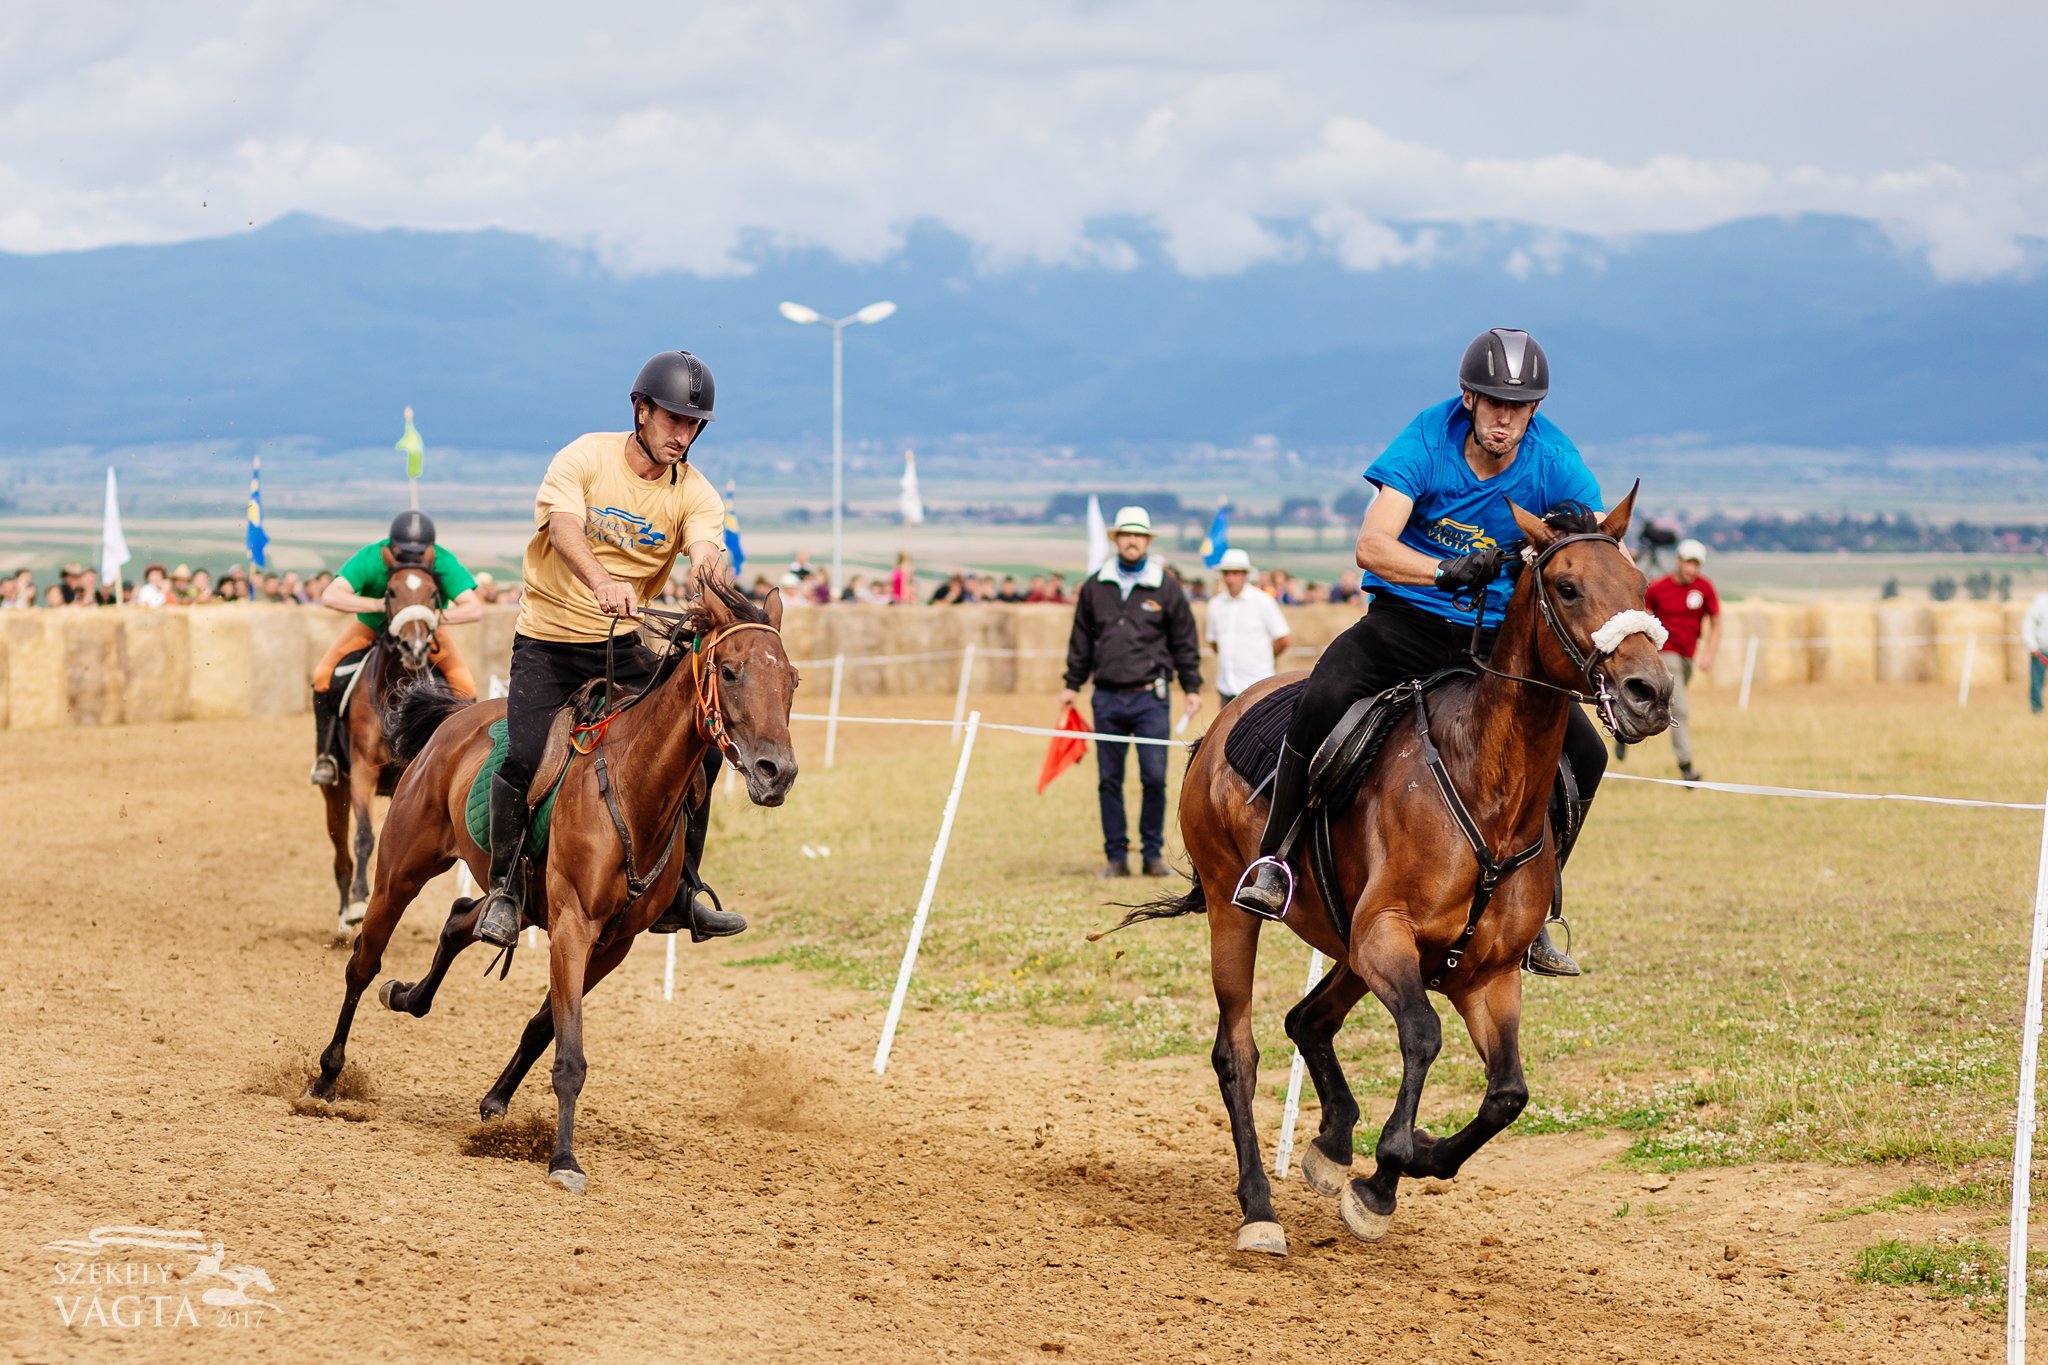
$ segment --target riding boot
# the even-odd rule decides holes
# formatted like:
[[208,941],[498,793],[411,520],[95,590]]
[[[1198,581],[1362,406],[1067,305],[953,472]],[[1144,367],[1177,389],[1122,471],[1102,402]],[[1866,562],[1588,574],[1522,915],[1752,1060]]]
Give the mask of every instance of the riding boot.
[[663,914],[648,930],[652,933],[674,933],[687,927],[693,943],[744,932],[749,925],[743,915],[723,910],[716,895],[702,880],[698,872],[708,831],[708,799],[705,809],[686,812],[683,874],[675,899]]
[[332,786],[340,780],[339,768],[332,752],[339,709],[339,699],[332,690],[317,689],[312,690],[312,708],[316,732],[316,758],[310,773],[310,781],[316,786]]
[[1272,788],[1267,821],[1261,838],[1259,858],[1249,868],[1233,897],[1233,904],[1253,914],[1273,919],[1283,916],[1291,900],[1294,876],[1281,850],[1289,848],[1307,801],[1310,758],[1283,741]]
[[[1561,920],[1562,872],[1576,843],[1591,805],[1589,800],[1566,800],[1554,791],[1551,803],[1552,826],[1558,831],[1556,902],[1553,906],[1552,916]],[[1569,953],[1556,947],[1550,938],[1547,920],[1527,953],[1525,965],[1532,974],[1573,978],[1581,974],[1581,969]]]
[[522,860],[528,833],[529,812],[524,792],[495,773],[492,778],[490,819],[491,887],[474,930],[476,938],[502,948],[514,944],[521,926]]

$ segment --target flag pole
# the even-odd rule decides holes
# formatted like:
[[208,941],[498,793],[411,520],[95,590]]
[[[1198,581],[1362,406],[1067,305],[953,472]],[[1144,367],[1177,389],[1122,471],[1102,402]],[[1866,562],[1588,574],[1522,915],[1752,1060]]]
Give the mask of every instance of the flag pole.
[[[408,463],[408,479],[411,510],[417,511],[419,507],[419,500],[417,487],[417,475],[413,473],[412,464],[409,458]],[[414,413],[413,408],[408,404],[404,410],[404,418],[409,432],[412,428]]]

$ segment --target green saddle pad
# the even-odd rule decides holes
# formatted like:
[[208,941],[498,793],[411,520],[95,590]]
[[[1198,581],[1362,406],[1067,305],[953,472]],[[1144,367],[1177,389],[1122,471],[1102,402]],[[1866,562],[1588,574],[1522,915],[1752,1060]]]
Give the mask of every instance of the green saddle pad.
[[[492,741],[491,752],[473,782],[468,794],[465,811],[466,824],[473,841],[486,852],[490,851],[491,780],[503,765],[509,750],[508,722],[502,717],[490,725],[488,733]],[[528,828],[527,855],[536,859],[545,851],[553,807],[568,769],[565,764],[562,775],[531,814]]]

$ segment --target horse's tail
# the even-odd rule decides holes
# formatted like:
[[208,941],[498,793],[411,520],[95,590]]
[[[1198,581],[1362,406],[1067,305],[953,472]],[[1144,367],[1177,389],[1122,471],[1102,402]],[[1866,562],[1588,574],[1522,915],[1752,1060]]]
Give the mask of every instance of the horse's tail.
[[456,711],[473,704],[474,700],[454,692],[435,674],[411,683],[399,690],[382,715],[387,741],[400,765],[408,764],[426,745],[437,728]]

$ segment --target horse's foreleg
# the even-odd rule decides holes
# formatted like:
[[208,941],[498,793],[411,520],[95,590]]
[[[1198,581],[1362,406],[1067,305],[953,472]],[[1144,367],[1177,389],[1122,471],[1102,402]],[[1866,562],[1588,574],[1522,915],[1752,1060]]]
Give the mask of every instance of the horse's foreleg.
[[1349,1012],[1365,994],[1365,984],[1344,962],[1338,962],[1287,1015],[1285,1025],[1287,1034],[1300,1051],[1316,1089],[1321,1116],[1318,1136],[1303,1150],[1301,1167],[1305,1181],[1320,1194],[1339,1194],[1353,1159],[1353,1137],[1360,1111],[1334,1049],[1334,1037]]
[[[437,939],[436,950],[427,973],[416,983],[388,981],[380,993],[380,1000],[389,1009],[423,1017],[429,1012],[437,991],[454,959],[473,942],[473,927],[479,911],[480,901],[465,896],[453,902],[447,919]],[[452,858],[433,875],[454,864]]]
[[[503,1116],[508,1112],[510,1099],[531,1068],[555,1037],[552,1000],[545,997],[540,1008],[524,1028],[516,1053],[479,1104],[480,1116],[486,1120]],[[584,985],[586,995],[625,958],[634,939],[622,938],[600,950],[591,963]]]
[[555,1034],[555,1055],[552,1077],[558,1108],[558,1123],[555,1147],[549,1163],[548,1181],[571,1193],[582,1194],[587,1178],[572,1152],[575,1107],[588,1070],[583,1047],[581,1010],[586,976],[598,930],[581,905],[552,895],[550,1000]]
[[1395,1207],[1399,1179],[1416,1164],[1419,1144],[1414,1124],[1427,1074],[1441,1048],[1441,1025],[1420,976],[1416,945],[1405,915],[1393,908],[1372,918],[1369,933],[1354,945],[1350,964],[1395,1019],[1404,1067],[1396,1101],[1376,1144],[1377,1169],[1369,1179],[1353,1178],[1346,1184],[1339,1209],[1347,1227],[1363,1240],[1376,1241],[1384,1236]]
[[336,1080],[345,1062],[345,1044],[361,994],[380,971],[382,955],[402,915],[429,877],[448,865],[444,862],[426,873],[409,867],[401,877],[387,868],[372,899],[345,968],[345,996],[330,1044],[320,1057],[320,1071],[307,1092],[317,1098],[332,1099]]
[[372,822],[377,776],[373,755],[358,748],[350,773],[349,805],[354,824],[353,849],[353,873],[343,914],[345,924],[362,917],[369,895],[369,879],[375,844],[375,834]]
[[1476,1116],[1458,1132],[1440,1140],[1421,1155],[1420,1169],[1411,1172],[1449,1180],[1475,1151],[1517,1119],[1527,1103],[1528,1092],[1519,1054],[1519,1023],[1522,1001],[1522,981],[1518,965],[1513,965],[1453,998],[1487,1071],[1487,1091]]
[[338,924],[341,929],[349,928],[346,914],[350,901],[350,885],[354,867],[350,849],[349,830],[350,805],[348,793],[339,783],[321,788],[324,803],[327,829],[334,855],[333,868],[338,897],[337,906]]
[[1219,1009],[1219,1020],[1212,1060],[1231,1127],[1238,1167],[1237,1196],[1243,1218],[1236,1240],[1237,1250],[1286,1255],[1286,1238],[1274,1211],[1254,1119],[1258,1053],[1250,1020],[1259,921],[1225,903],[1210,910],[1212,978]]

